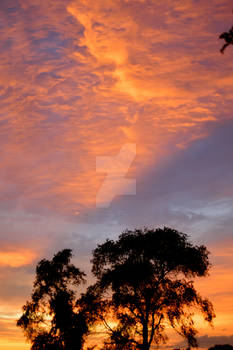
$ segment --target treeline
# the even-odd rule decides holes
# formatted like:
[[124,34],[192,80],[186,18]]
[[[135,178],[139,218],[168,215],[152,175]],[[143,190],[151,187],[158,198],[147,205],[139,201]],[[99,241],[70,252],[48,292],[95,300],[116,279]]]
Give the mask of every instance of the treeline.
[[[188,347],[197,347],[197,327],[194,322],[193,317],[197,312],[201,312],[206,322],[211,323],[215,316],[211,302],[196,291],[193,281],[195,277],[206,277],[210,268],[209,253],[204,245],[192,245],[187,235],[170,228],[165,227],[154,229],[145,228],[125,231],[115,241],[109,239],[97,246],[93,252],[92,261],[92,272],[95,278],[95,283],[87,288],[84,293],[77,294],[77,287],[85,283],[86,274],[71,263],[72,253],[71,249],[65,249],[55,254],[52,260],[42,259],[36,267],[36,275],[30,300],[23,307],[23,314],[17,322],[18,326],[22,328],[27,338],[32,343],[31,350],[80,350],[84,349],[119,350],[149,350],[153,344],[158,345],[167,341],[166,329],[169,325],[186,339]],[[100,325],[105,328],[103,344],[88,348],[88,336],[95,332]],[[217,350],[231,350],[229,349],[213,349]]]

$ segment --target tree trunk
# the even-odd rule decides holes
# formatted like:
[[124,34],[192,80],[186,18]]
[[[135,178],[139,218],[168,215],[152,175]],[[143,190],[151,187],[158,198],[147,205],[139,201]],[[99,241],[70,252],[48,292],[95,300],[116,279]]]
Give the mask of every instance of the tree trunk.
[[150,346],[148,342],[148,325],[146,321],[143,325],[143,339],[142,350],[149,350],[150,348]]

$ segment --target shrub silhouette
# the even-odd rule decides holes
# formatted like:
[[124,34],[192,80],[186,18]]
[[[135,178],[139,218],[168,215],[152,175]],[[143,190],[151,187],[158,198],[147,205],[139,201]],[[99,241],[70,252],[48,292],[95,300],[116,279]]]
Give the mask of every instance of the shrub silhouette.
[[233,346],[229,344],[225,344],[221,345],[220,344],[218,345],[214,345],[214,346],[209,348],[208,350],[233,350]]

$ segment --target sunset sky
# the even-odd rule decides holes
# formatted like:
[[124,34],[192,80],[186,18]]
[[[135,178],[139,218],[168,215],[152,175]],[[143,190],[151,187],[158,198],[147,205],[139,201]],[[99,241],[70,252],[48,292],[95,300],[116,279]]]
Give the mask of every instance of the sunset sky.
[[[15,321],[21,312],[21,307],[30,296],[36,263],[44,257],[51,258],[59,249],[73,248],[74,262],[89,274],[91,251],[107,238],[116,238],[125,228],[169,226],[188,234],[193,242],[206,244],[211,253],[212,268],[209,277],[197,282],[198,290],[213,302],[217,316],[213,328],[200,324],[199,341],[203,348],[218,343],[233,343],[233,96],[233,46],[227,48],[223,56],[219,51],[224,42],[217,37],[224,31],[228,31],[233,24],[232,1],[225,0],[0,0],[0,148],[1,152],[0,179],[0,350],[25,350],[29,347]],[[169,347],[183,346],[179,339],[172,338]]]

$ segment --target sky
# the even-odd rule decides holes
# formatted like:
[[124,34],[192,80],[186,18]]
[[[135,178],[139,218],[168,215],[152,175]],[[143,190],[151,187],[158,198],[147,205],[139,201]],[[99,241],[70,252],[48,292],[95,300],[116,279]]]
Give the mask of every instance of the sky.
[[[233,175],[233,122],[232,118],[233,102],[233,47],[228,47],[223,56],[219,51],[224,42],[217,37],[223,32],[229,30],[233,23],[232,0],[95,0],[0,0],[0,8],[0,240],[0,350],[25,350],[29,347],[15,321],[21,313],[21,307],[30,296],[37,262],[43,258],[50,258],[61,249],[72,248],[75,263],[89,274],[91,251],[107,238],[116,238],[125,228],[169,226],[188,234],[192,242],[207,245],[213,265],[209,277],[197,282],[198,290],[212,301],[217,315],[213,328],[200,324],[198,338],[202,348],[218,343],[233,343]],[[170,341],[170,347],[181,347],[180,339]]]

